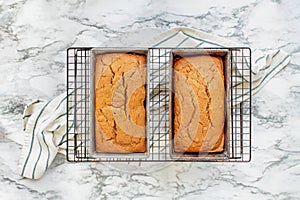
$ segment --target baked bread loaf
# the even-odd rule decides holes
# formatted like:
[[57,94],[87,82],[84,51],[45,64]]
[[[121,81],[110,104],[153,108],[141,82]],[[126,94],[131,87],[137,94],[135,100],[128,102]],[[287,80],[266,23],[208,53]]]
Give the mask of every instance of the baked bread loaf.
[[191,56],[176,58],[174,64],[174,76],[173,83],[175,95],[173,99],[174,119],[173,123],[174,139],[174,148],[175,152],[186,152],[190,153],[209,152],[222,152],[224,147],[224,118],[225,120],[224,103],[225,91],[223,65],[222,58],[212,56],[200,55],[198,56]]
[[97,55],[95,59],[95,128],[96,152],[115,153],[123,153],[146,152],[146,131],[145,127],[146,119],[146,113],[144,103],[146,96],[145,84],[146,80],[146,56],[137,54],[115,53]]

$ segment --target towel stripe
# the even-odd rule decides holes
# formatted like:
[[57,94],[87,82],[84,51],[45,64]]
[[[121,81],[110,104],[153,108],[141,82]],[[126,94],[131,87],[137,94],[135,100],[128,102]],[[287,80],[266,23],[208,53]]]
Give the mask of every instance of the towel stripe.
[[66,136],[66,134],[64,134],[58,145],[61,145],[67,141],[68,140],[64,140]]
[[61,145],[67,141],[68,140],[63,141],[66,137],[67,134],[73,127],[74,129],[73,125],[74,127],[74,123],[73,121],[65,134],[64,134],[58,145]]
[[50,152],[49,147],[45,139],[44,132],[43,130],[42,133],[42,137],[45,144],[47,148],[47,154],[48,154],[46,163],[45,168],[46,171],[48,168],[50,156]]
[[44,131],[43,133],[42,131],[43,140],[46,146],[47,146],[47,152],[48,150],[47,154],[48,152],[47,160],[46,164],[45,171],[47,170],[49,166],[50,152],[49,147],[45,139]]
[[[67,98],[75,92],[75,91],[74,89],[71,93],[70,91],[70,94],[67,94],[60,102],[56,108],[56,111],[60,106],[66,99]],[[79,87],[77,88],[80,89],[84,86],[83,85]]]
[[50,101],[46,103],[47,104],[43,106],[45,107],[43,107],[38,115],[38,116],[36,120],[33,128],[31,140],[29,152],[25,160],[25,161],[21,174],[23,177],[25,169],[27,165],[28,161],[32,151],[34,139],[34,135],[35,137],[34,133],[37,123],[41,115],[44,111],[45,109],[52,101]]
[[61,126],[61,124],[60,124],[52,131],[54,132],[60,128]]
[[246,64],[246,65],[251,73],[255,75],[257,75],[257,73],[250,69],[250,64],[248,62],[246,57],[245,56],[244,60]]
[[183,43],[189,39],[189,37],[187,37],[179,43],[176,47],[180,47]]
[[155,47],[159,45],[172,38],[176,36],[179,32],[176,32],[176,33],[168,37],[154,45],[152,46]]
[[25,115],[21,118],[23,119],[28,118],[32,115],[30,114],[26,115]]
[[260,60],[264,58],[266,56],[260,56],[262,57],[257,58],[255,62],[256,63]]
[[[67,94],[60,102],[56,108],[55,110],[57,110],[60,106],[66,99],[68,96]],[[74,91],[73,91],[69,94],[71,95]]]
[[203,41],[201,42],[194,47],[197,48],[201,46],[201,45],[205,43]]
[[67,115],[67,111],[66,113],[64,113],[58,116],[55,120],[57,120],[62,117]]
[[34,179],[35,175],[34,177],[35,173],[35,171],[40,158],[42,152],[42,148],[39,140],[37,140],[39,145],[39,149],[40,149],[38,157],[36,162],[35,163],[32,173],[32,179]]

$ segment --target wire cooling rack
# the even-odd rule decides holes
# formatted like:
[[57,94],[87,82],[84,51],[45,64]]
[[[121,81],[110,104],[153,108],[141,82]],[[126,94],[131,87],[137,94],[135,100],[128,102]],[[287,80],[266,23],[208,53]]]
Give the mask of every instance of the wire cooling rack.
[[67,50],[67,91],[68,95],[67,102],[67,160],[74,162],[92,161],[111,162],[115,161],[120,162],[144,162],[148,161],[153,162],[157,161],[161,162],[166,161],[212,161],[245,162],[250,161],[251,157],[251,56],[251,50],[248,48],[221,48],[229,51],[230,59],[230,65],[227,71],[230,80],[227,80],[228,84],[229,94],[226,99],[226,103],[229,108],[230,112],[226,118],[227,122],[225,142],[226,150],[224,153],[225,159],[219,159],[214,157],[199,159],[180,159],[172,157],[171,153],[172,145],[172,130],[169,128],[172,122],[170,114],[172,112],[170,104],[172,92],[171,91],[171,78],[172,62],[169,57],[173,49],[167,48],[150,48],[148,52],[147,79],[147,124],[148,156],[144,158],[138,157],[94,157],[94,153],[91,150],[91,133],[90,116],[91,110],[90,106],[91,70],[91,47],[72,47]]

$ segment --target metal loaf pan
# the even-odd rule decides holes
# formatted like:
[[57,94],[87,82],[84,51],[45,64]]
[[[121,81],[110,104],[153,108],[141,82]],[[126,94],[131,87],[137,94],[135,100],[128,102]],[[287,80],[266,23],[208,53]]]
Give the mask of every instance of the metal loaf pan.
[[[97,159],[107,161],[112,160],[118,160],[118,158],[123,160],[126,159],[130,160],[133,159],[146,159],[149,155],[149,140],[147,128],[148,124],[147,123],[147,118],[146,120],[145,134],[146,138],[146,152],[139,153],[131,152],[114,153],[106,152],[96,152],[95,125],[96,121],[95,116],[95,78],[95,68],[96,56],[102,54],[122,53],[127,54],[141,54],[146,56],[146,66],[148,62],[148,49],[142,48],[93,48],[91,51],[90,63],[91,67],[90,76],[90,106],[91,110],[90,115],[90,143],[90,147],[89,152],[91,152],[91,157]],[[146,89],[146,93],[145,102],[147,98],[147,87]],[[147,113],[147,104],[145,107]],[[145,117],[148,115],[146,114]]]
[[[171,86],[172,90],[171,95],[170,108],[170,155],[173,160],[190,161],[228,161],[230,157],[229,153],[230,139],[230,116],[231,112],[230,103],[230,80],[231,58],[231,50],[224,48],[205,48],[203,49],[186,48],[182,49],[173,49],[171,54],[172,70]],[[224,78],[225,95],[224,96],[224,119],[225,117],[224,126],[224,151],[215,153],[211,152],[188,153],[186,152],[176,152],[174,149],[174,131],[173,126],[174,120],[173,105],[174,95],[173,80],[174,72],[173,68],[175,60],[178,57],[198,56],[200,55],[217,56],[222,57],[223,62]]]

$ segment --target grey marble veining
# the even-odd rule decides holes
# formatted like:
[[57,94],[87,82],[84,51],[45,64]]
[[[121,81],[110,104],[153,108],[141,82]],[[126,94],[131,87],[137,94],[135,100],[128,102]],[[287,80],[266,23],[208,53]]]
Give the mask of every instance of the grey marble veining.
[[[213,198],[226,199],[300,199],[300,133],[300,12],[300,2],[296,0],[262,0],[239,1],[233,0],[199,1],[193,0],[181,1],[163,0],[159,1],[149,0],[100,1],[92,0],[63,1],[53,0],[44,1],[28,0],[0,0],[0,171],[0,199],[164,199],[209,199]],[[122,164],[106,165],[99,163],[81,163],[77,164],[67,163],[63,155],[59,155],[46,174],[38,181],[25,180],[17,174],[17,165],[23,137],[21,116],[24,105],[37,98],[49,99],[65,91],[65,71],[66,49],[71,46],[134,46],[163,31],[178,26],[186,26],[213,33],[265,51],[280,48],[292,54],[291,63],[275,77],[257,94],[253,98],[253,149],[251,162],[242,164],[226,163],[172,163],[168,165],[151,165],[143,164],[139,166]]]

